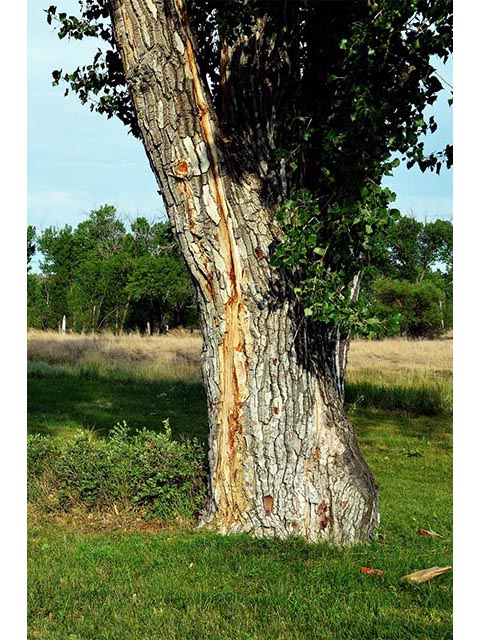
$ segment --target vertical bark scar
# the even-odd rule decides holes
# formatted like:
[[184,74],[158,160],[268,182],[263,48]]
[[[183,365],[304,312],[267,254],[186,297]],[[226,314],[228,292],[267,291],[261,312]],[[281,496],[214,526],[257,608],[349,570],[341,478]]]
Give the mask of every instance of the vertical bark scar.
[[248,368],[245,339],[245,334],[248,329],[248,312],[242,296],[240,283],[243,271],[238,249],[235,240],[226,196],[220,172],[220,162],[216,148],[213,128],[196,62],[195,55],[188,27],[185,8],[183,0],[175,0],[184,37],[185,57],[188,75],[192,78],[194,98],[199,114],[199,119],[209,163],[208,177],[211,181],[213,193],[218,215],[218,241],[224,255],[226,270],[224,274],[228,297],[224,307],[225,329],[219,357],[219,369],[223,380],[221,387],[225,390],[219,408],[218,454],[215,473],[230,480],[225,483],[218,483],[230,487],[230,491],[219,497],[225,503],[217,507],[224,512],[223,521],[230,514],[243,510],[245,506],[245,491],[241,477],[243,472],[241,463],[245,452],[244,440],[240,437],[243,431],[241,425],[243,400],[247,396]]
[[121,8],[121,12],[125,28],[125,34],[129,45],[135,57],[137,52],[134,39],[134,35],[133,26],[130,18],[128,14],[125,10],[123,6]]

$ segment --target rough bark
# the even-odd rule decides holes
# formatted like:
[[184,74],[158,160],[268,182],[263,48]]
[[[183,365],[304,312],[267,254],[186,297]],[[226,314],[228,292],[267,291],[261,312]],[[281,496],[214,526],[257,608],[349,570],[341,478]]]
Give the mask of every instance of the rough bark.
[[[353,428],[345,417],[342,406],[344,360],[338,370],[338,336],[313,336],[282,274],[273,269],[268,258],[281,233],[275,221],[276,198],[266,197],[263,149],[268,149],[268,130],[254,149],[241,158],[238,130],[229,122],[233,143],[221,129],[207,87],[200,74],[195,57],[195,47],[182,0],[110,0],[116,42],[120,52],[148,158],[158,180],[167,211],[197,289],[203,332],[202,370],[207,392],[210,430],[210,497],[201,522],[223,533],[248,531],[260,536],[300,535],[310,541],[330,540],[344,545],[371,537],[379,519],[375,482],[360,454]],[[280,195],[279,176],[273,176],[268,189]],[[225,69],[231,68],[226,59],[234,54],[225,50]],[[254,171],[252,156],[257,156],[258,170]],[[244,140],[254,140],[244,131]]]

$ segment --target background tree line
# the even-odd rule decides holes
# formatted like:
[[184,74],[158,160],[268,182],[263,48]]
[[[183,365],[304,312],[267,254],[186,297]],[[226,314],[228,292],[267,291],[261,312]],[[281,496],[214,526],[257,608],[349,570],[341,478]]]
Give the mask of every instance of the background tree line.
[[[62,228],[50,227],[37,235],[35,228],[29,225],[27,236],[28,288],[28,327],[42,329],[58,329],[65,314],[68,331],[80,332],[110,330],[116,333],[135,330],[157,332],[165,330],[169,326],[193,326],[198,322],[193,287],[167,222],[149,222],[143,217],[135,218],[128,232],[113,206],[106,205],[89,213],[89,218],[73,229],[69,224]],[[37,250],[40,254],[40,273],[30,273],[31,259]]]
[[[143,216],[132,221],[129,232],[113,206],[106,205],[90,212],[88,219],[73,228],[67,224],[63,228],[49,227],[40,234],[31,224],[27,230],[27,316],[29,328],[56,330],[66,315],[67,329],[76,332],[94,332],[104,330],[116,332],[140,331],[163,332],[167,327],[197,327],[198,318],[193,288],[168,222],[150,222]],[[412,337],[435,337],[452,328],[453,306],[453,227],[450,221],[438,219],[432,222],[421,222],[409,216],[399,216],[382,242],[373,249],[370,268],[375,276],[363,292],[370,315],[378,320],[378,325],[370,324],[370,337],[401,335]],[[40,273],[31,273],[31,260],[38,251],[40,257]]]

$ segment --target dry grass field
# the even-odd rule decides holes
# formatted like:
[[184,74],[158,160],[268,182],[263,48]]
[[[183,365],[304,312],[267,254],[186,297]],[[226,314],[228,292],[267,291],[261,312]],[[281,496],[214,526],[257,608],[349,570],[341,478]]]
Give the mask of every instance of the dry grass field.
[[[199,359],[202,339],[200,333],[181,330],[175,330],[166,335],[156,336],[143,336],[136,334],[117,336],[110,334],[91,335],[61,334],[54,332],[28,331],[28,356],[30,360],[58,364],[84,366],[95,364],[102,367],[127,369],[132,373],[173,378],[199,378]],[[349,351],[348,377],[353,380],[366,379],[385,380],[389,378],[402,378],[404,382],[411,378],[418,380],[423,377],[448,378],[452,377],[453,341],[451,336],[436,340],[410,340],[399,338],[378,341],[354,340]]]
[[408,340],[404,338],[394,338],[380,341],[354,340],[351,345],[349,357],[349,371],[351,375],[356,375],[365,370],[399,374],[403,372],[422,374],[437,375],[443,377],[448,377],[452,375],[453,343],[452,335],[436,340]]
[[45,332],[32,330],[27,333],[27,346],[28,360],[68,366],[83,367],[97,366],[104,372],[119,370],[140,378],[182,380],[200,380],[199,361],[202,341],[199,331],[174,330],[167,335],[155,336],[143,336],[139,334],[116,336],[110,333],[105,333],[96,335],[62,334],[55,332]]
[[379,341],[355,340],[351,343],[347,371],[347,380],[352,383],[365,382],[387,386],[393,384],[405,387],[416,387],[429,384],[451,387],[453,374],[453,340],[451,336],[440,339],[434,340],[410,340],[402,338],[395,338]]

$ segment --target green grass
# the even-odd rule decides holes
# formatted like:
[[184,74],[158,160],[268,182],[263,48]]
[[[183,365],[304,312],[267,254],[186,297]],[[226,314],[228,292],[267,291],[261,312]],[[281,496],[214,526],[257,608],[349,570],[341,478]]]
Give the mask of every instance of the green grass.
[[402,411],[412,414],[418,414],[434,416],[439,415],[452,415],[453,409],[453,390],[451,377],[443,378],[439,376],[428,375],[402,374],[401,372],[393,374],[380,371],[372,372],[366,370],[360,374],[359,373],[346,380],[345,396],[347,405],[351,404],[397,412]]
[[[29,363],[28,376],[28,432],[67,437],[77,429],[93,429],[104,435],[118,422],[125,420],[131,428],[143,427],[154,430],[162,429],[163,419],[169,418],[175,437],[187,436],[206,441],[208,430],[205,392],[202,384],[193,380],[165,380],[134,375],[120,369],[105,369],[92,364],[78,368],[36,361]],[[346,381],[346,405],[363,412],[376,409],[409,415],[450,416],[452,412],[452,380],[433,380],[423,377],[417,381],[413,377],[404,382],[401,377],[392,381],[391,376],[387,382],[380,380],[358,380]]]
[[[254,540],[246,536],[221,537],[207,532],[178,529],[154,534],[115,531],[87,532],[37,514],[30,518],[29,553],[29,615],[30,637],[48,640],[101,640],[233,639],[370,639],[397,640],[446,639],[452,637],[452,573],[420,585],[401,585],[398,578],[417,569],[452,564],[451,457],[448,418],[410,417],[357,410],[355,418],[363,451],[380,487],[382,521],[376,542],[341,551],[327,545],[307,545],[297,539],[287,542]],[[360,572],[362,565],[385,571],[383,577],[373,577]],[[438,532],[443,538],[426,538],[417,534],[420,527]]]
[[[421,585],[401,585],[398,578],[421,568],[452,565],[452,475],[451,420],[448,411],[422,412],[410,394],[400,411],[388,411],[371,400],[375,395],[364,395],[364,401],[349,408],[365,457],[375,476],[380,489],[381,523],[376,541],[341,551],[328,545],[307,545],[300,541],[255,540],[247,536],[220,537],[212,533],[180,527],[149,533],[112,527],[99,531],[88,520],[81,523],[32,512],[29,521],[29,638],[45,640],[317,640],[444,640],[452,638],[452,571]],[[47,367],[29,376],[29,430],[65,437],[78,427],[94,427],[105,433],[119,420],[126,420],[131,427],[161,428],[163,419],[169,418],[174,434],[207,438],[205,396],[200,385],[109,377],[93,372],[52,371]],[[363,565],[385,571],[382,577],[366,575],[359,570]],[[442,538],[419,536],[418,528],[435,530]]]
[[164,420],[169,418],[174,436],[188,436],[206,440],[208,428],[205,393],[202,385],[197,382],[169,381],[151,381],[124,375],[102,375],[94,367],[82,368],[75,372],[60,366],[35,366],[28,376],[28,432],[68,438],[76,429],[91,429],[105,435],[117,422],[125,421],[132,428],[145,428],[157,431],[162,429]]
[[[32,532],[30,545],[38,547],[36,563],[30,579],[30,637],[58,640],[89,639],[115,640],[232,639],[285,640],[294,638],[351,639],[451,639],[449,614],[451,577],[444,576],[422,586],[398,586],[397,576],[408,564],[415,566],[444,560],[443,553],[428,541],[424,541],[425,551],[411,550],[408,558],[396,562],[394,549],[382,544],[343,552],[324,546],[307,546],[299,542],[259,542],[243,536],[226,538],[206,534],[185,532],[152,536],[110,534],[87,536],[59,528],[46,539],[39,527]],[[381,564],[387,571],[381,579],[360,573],[359,566],[373,562]],[[66,557],[69,562],[68,572],[63,573]]]

